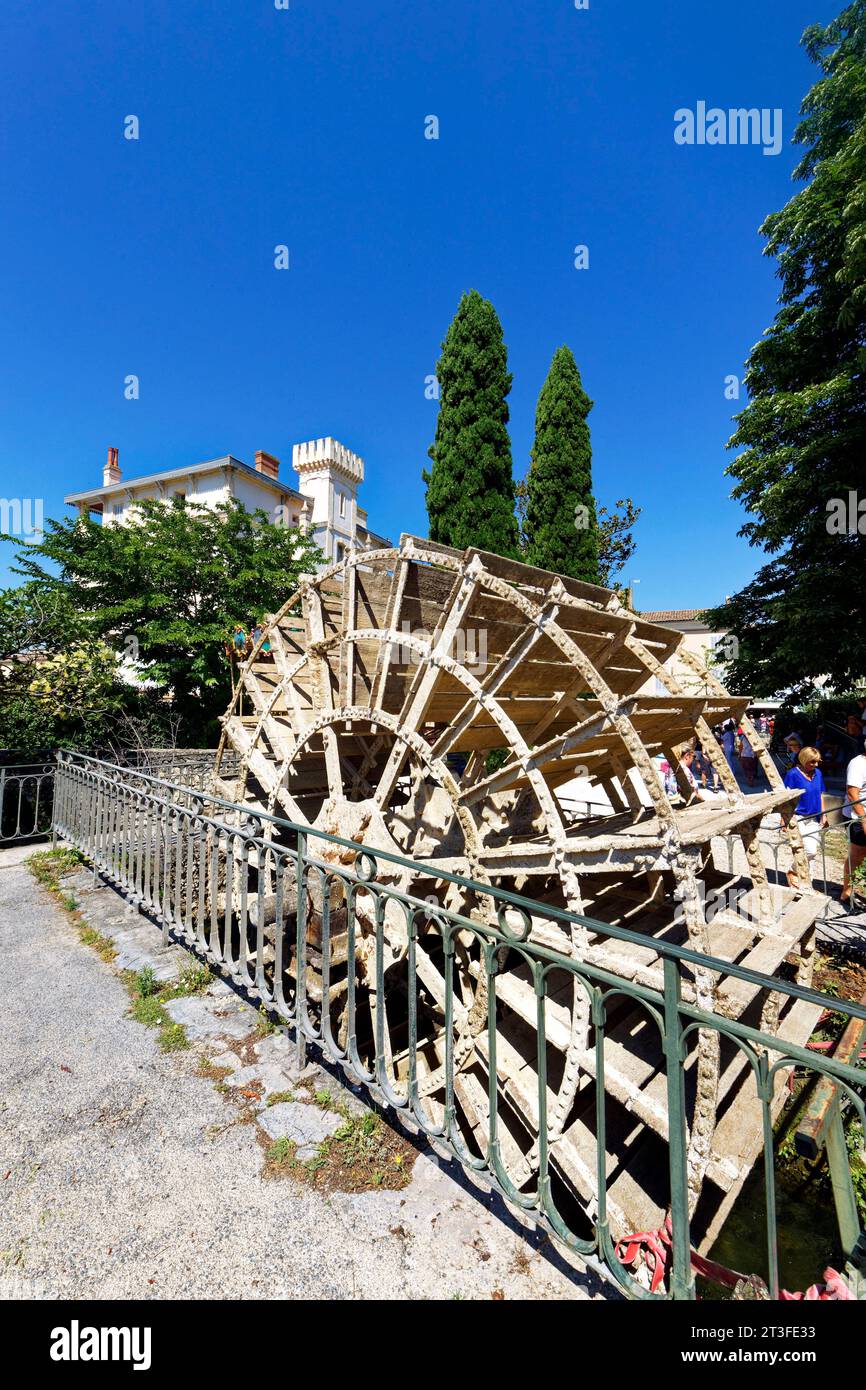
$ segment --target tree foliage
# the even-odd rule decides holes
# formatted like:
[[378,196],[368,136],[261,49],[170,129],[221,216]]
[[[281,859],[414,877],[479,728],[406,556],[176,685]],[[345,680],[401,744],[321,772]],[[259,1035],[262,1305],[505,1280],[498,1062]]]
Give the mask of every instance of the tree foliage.
[[28,752],[60,746],[90,746],[105,723],[119,708],[122,694],[116,675],[116,658],[106,643],[93,636],[72,608],[64,591],[32,582],[0,593],[0,747]]
[[460,549],[473,546],[514,559],[518,554],[517,526],[514,514],[515,495],[508,424],[509,414],[507,399],[511,384],[501,324],[493,306],[474,290],[464,294],[444,340],[437,368],[440,402],[435,441],[428,451],[433,467],[423,475],[427,486],[426,498],[431,540]]
[[525,557],[529,564],[591,583],[599,583],[598,524],[592,488],[592,450],[587,417],[593,404],[584,389],[572,352],[566,345],[556,349],[538,400],[530,468],[526,481],[526,500],[524,521]]
[[[822,74],[805,98],[794,140],[806,148],[794,176],[806,185],[764,222],[765,254],[777,258],[781,289],[776,319],[750,354],[745,380],[751,400],[739,416],[730,446],[740,451],[727,472],[737,480],[733,493],[751,513],[741,532],[772,556],[745,588],[707,616],[712,625],[725,626],[738,640],[738,654],[728,674],[734,687],[761,695],[808,690],[822,674],[837,688],[845,688],[866,675],[866,627],[863,622],[863,577],[866,564],[866,518],[858,510],[866,477],[866,119],[866,0],[855,0],[832,24],[807,28],[801,43]],[[848,525],[840,530],[828,517],[845,506]]]
[[[175,498],[170,504],[154,501],[142,503],[135,522],[105,527],[86,516],[48,522],[42,542],[20,546],[14,572],[24,577],[26,594],[39,597],[41,608],[69,615],[69,633],[74,642],[104,643],[129,672],[138,671],[160,695],[166,695],[183,726],[184,743],[214,737],[214,720],[227,708],[231,686],[225,644],[236,622],[248,625],[281,606],[297,585],[299,574],[314,570],[322,556],[306,533],[272,523],[264,512],[248,513],[237,501],[215,510]],[[51,642],[43,641],[44,652],[51,651]]]
[[598,509],[598,558],[599,582],[606,587],[618,587],[617,578],[633,555],[636,548],[633,530],[642,510],[630,497],[617,499],[612,510],[602,504]]

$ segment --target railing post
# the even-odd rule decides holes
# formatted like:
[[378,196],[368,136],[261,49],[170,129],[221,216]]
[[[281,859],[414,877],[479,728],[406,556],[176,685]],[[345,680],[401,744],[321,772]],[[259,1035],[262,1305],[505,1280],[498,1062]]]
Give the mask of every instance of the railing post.
[[776,1198],[774,1138],[773,1122],[771,1112],[774,1082],[771,1076],[769,1056],[765,1050],[759,1055],[756,1082],[762,1110],[764,1184],[766,1219],[768,1285],[771,1301],[779,1300],[780,1282]]
[[825,1146],[843,1251],[848,1261],[855,1254],[861,1241],[862,1233],[845,1136],[842,1116],[837,1092],[833,1105],[832,1114],[826,1134]]
[[306,1012],[306,916],[307,893],[306,874],[307,836],[299,830],[297,834],[297,900],[296,923],[296,996],[295,1004],[296,1022],[296,1063],[298,1071],[302,1071],[306,1064],[306,1039],[303,1029],[303,1018]]
[[94,798],[95,802],[94,809],[93,832],[91,849],[92,855],[92,886],[97,887],[99,876],[98,860],[99,850],[100,817],[102,806],[102,797],[101,782],[97,780],[94,790]]
[[681,1045],[682,1031],[679,1009],[681,990],[679,962],[666,956],[663,963],[665,1032],[664,1037],[668,1110],[668,1132],[673,1256],[669,1288],[670,1296],[676,1300],[694,1300],[695,1292],[691,1266],[687,1156],[687,1130],[683,1058]]
[[57,819],[58,811],[62,811],[61,801],[62,793],[61,779],[62,775],[62,766],[59,755],[55,762],[53,774],[51,826],[51,844],[52,850],[56,850],[57,840]]

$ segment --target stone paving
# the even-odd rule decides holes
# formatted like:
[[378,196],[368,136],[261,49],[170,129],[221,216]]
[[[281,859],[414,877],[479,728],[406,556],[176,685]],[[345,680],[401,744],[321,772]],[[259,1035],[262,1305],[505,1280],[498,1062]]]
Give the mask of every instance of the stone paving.
[[[67,881],[88,923],[112,940],[119,956],[109,964],[87,945],[54,898],[36,884],[23,862],[31,848],[0,851],[0,947],[4,964],[0,1010],[0,1298],[533,1299],[579,1300],[617,1298],[615,1291],[540,1233],[525,1229],[496,1195],[472,1184],[457,1165],[439,1157],[422,1142],[409,1185],[400,1190],[321,1193],[292,1179],[264,1176],[265,1147],[282,1136],[313,1153],[338,1118],[310,1102],[315,1087],[325,1087],[352,1113],[367,1112],[364,1096],[313,1060],[298,1074],[293,1044],[283,1031],[258,1036],[256,1009],[218,979],[202,994],[172,1000],[165,1008],[186,1029],[190,1050],[162,1053],[155,1032],[129,1017],[130,1000],[118,970],[151,967],[158,979],[172,979],[191,956],[175,947],[163,949],[159,930],[128,907],[119,895],[81,870]],[[224,1092],[226,1087],[254,1087],[253,1123],[244,1122]],[[222,1091],[200,1071],[203,1058],[227,1078]]]

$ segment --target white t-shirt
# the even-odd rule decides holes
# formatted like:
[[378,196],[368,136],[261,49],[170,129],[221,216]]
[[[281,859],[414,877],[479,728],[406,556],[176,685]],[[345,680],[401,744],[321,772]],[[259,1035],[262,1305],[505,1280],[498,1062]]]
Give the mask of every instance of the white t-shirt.
[[[860,787],[861,801],[866,794],[866,755],[857,755],[848,765],[846,776],[846,802],[847,798],[847,787]],[[844,809],[845,818],[856,819],[855,813],[852,808],[846,805]]]

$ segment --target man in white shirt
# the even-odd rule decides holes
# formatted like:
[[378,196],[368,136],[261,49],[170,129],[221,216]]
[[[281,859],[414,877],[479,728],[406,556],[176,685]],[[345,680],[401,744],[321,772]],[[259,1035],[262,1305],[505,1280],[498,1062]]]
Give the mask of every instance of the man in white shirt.
[[852,889],[851,876],[866,856],[866,757],[861,753],[848,764],[846,776],[846,803],[843,809],[843,813],[848,823],[850,842],[849,854],[845,862],[843,884],[841,898],[844,903],[850,901]]
[[693,765],[695,754],[693,749],[685,749],[680,756],[680,767],[692,792],[696,793],[699,800],[705,801],[709,800],[720,799],[720,794],[710,789],[702,787],[697,781],[693,771]]

